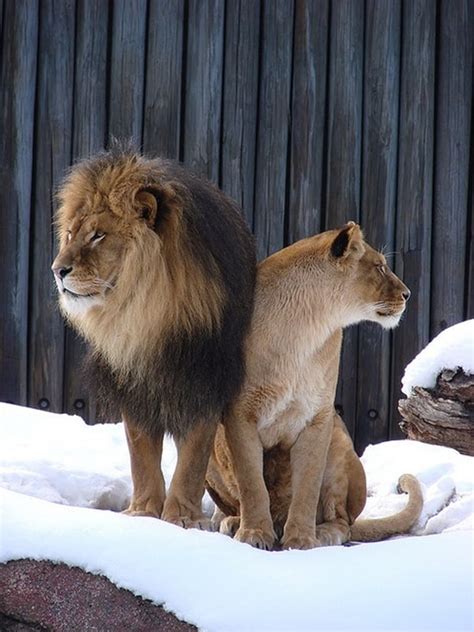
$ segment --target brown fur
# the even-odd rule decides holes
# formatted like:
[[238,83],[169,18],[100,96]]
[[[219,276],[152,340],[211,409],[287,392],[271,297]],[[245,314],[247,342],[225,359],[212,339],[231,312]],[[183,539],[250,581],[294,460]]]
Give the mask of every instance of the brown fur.
[[[52,266],[60,293],[60,306],[66,318],[90,344],[88,374],[104,403],[120,407],[124,419],[130,454],[134,491],[128,513],[154,515],[185,526],[209,526],[200,512],[206,466],[216,428],[226,406],[239,390],[244,375],[243,342],[252,310],[255,273],[254,243],[236,205],[212,184],[204,181],[172,161],[145,158],[129,151],[117,148],[74,166],[59,192],[60,205],[57,220],[60,250]],[[167,500],[160,465],[164,432],[172,433],[178,445],[178,463]]]
[[272,548],[276,531],[284,548],[309,548],[325,544],[343,543],[353,536],[359,539],[379,539],[408,529],[416,520],[423,504],[417,479],[406,475],[400,484],[411,493],[407,509],[399,515],[379,521],[355,522],[366,502],[365,474],[343,423],[334,408],[343,327],[364,320],[372,320],[386,327],[395,327],[404,309],[410,291],[388,268],[384,257],[365,242],[358,226],[351,222],[342,229],[330,231],[299,242],[273,255],[261,263],[258,269],[255,308],[250,332],[246,344],[247,381],[217,434],[207,474],[207,485],[219,508],[217,517],[225,534],[237,531],[235,538],[262,548]]

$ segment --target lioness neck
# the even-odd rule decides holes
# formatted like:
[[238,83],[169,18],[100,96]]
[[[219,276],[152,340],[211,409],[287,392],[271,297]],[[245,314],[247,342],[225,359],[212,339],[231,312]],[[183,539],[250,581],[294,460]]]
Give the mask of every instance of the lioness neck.
[[257,284],[257,302],[254,323],[257,329],[266,328],[270,321],[275,335],[282,338],[287,346],[290,341],[298,340],[313,351],[321,348],[330,337],[343,328],[364,320],[365,316],[362,303],[351,289],[343,272],[335,274],[324,261],[318,261],[316,257],[306,256],[296,261],[290,261],[286,268],[276,265],[262,267],[259,273]]

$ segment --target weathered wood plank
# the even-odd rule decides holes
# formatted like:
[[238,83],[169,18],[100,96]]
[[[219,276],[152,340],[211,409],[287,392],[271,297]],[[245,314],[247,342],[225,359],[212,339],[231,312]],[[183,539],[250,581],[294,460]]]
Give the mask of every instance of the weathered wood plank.
[[70,165],[72,146],[72,129],[75,14],[75,0],[43,0],[41,6],[35,142],[32,229],[34,237],[32,241],[31,254],[34,264],[31,268],[30,314],[29,331],[29,377],[28,402],[31,406],[62,413],[63,407],[64,325],[57,304],[57,293],[51,270],[51,264],[57,251],[52,221],[55,209],[54,194],[66,168]]
[[290,112],[292,51],[294,7],[292,0],[275,0],[263,3],[262,26],[261,72],[259,86],[258,134],[257,146],[254,230],[257,242],[257,253],[259,260],[284,246],[287,168]]
[[401,87],[399,135],[398,181],[396,244],[397,256],[395,270],[408,286],[412,294],[405,318],[393,335],[392,395],[390,438],[402,437],[398,426],[399,418],[397,410],[400,380],[406,365],[429,342],[430,304],[431,231],[432,223],[434,118],[434,83],[436,28],[436,3],[424,0],[413,0],[403,4]]
[[329,5],[328,0],[311,1],[307,0],[297,0],[295,6],[295,22],[294,45],[290,168],[288,239],[289,243],[321,231],[323,191],[323,152],[326,104],[327,64],[329,16]]
[[[471,173],[470,194],[471,201],[468,210],[471,220],[469,224],[468,235],[468,259],[466,267],[466,271],[467,281],[466,286],[467,290],[465,298],[465,318],[474,318],[474,178],[472,174],[474,170],[474,143],[471,139],[471,154],[470,169]],[[471,138],[474,138],[474,126],[472,126],[471,134]],[[472,120],[474,121],[474,115]]]
[[[331,5],[331,31],[329,73],[329,105],[327,171],[326,196],[326,229],[343,225],[347,220],[360,220],[362,124],[363,59],[364,6],[362,2],[348,2],[344,0],[334,0]],[[342,408],[343,417],[349,431],[353,436],[356,421],[357,387],[357,364],[358,332],[356,328],[352,328],[345,333],[341,361],[341,367],[336,401]]]
[[145,152],[173,158],[179,158],[182,94],[183,48],[184,0],[151,0],[149,8],[148,31],[148,42],[146,64],[146,83],[143,146]]
[[219,179],[220,138],[221,130],[221,97],[223,70],[224,30],[224,12],[225,4],[220,0],[189,0],[186,70],[186,93],[182,158],[188,166],[217,183]]
[[[362,202],[361,209],[361,222],[367,241],[375,247],[384,249],[387,254],[394,250],[395,232],[398,125],[401,2],[397,0],[366,0],[366,25],[364,83]],[[364,323],[359,329],[359,339],[357,377],[358,387],[356,436],[356,451],[361,452],[368,443],[387,440],[389,431],[390,353],[390,334],[375,323]],[[387,257],[390,265],[393,257]]]
[[[76,61],[74,83],[74,110],[73,153],[75,158],[82,158],[103,149],[106,136],[106,82],[109,4],[100,0],[77,0],[78,4],[76,35]],[[66,412],[79,414],[91,422],[95,417],[95,395],[87,391],[80,370],[85,347],[83,343],[73,331],[68,328],[66,338],[64,388],[64,406]]]
[[0,285],[2,296],[0,304],[0,400],[21,404],[27,404],[27,373],[28,353],[27,342],[28,308],[29,240],[32,175],[37,43],[38,37],[38,2],[33,0],[27,3],[5,0],[3,8],[2,43],[0,62],[0,119],[2,128],[0,146]]
[[254,188],[258,91],[259,42],[260,16],[260,4],[254,0],[237,0],[226,4],[225,57],[223,96],[223,122],[221,166],[221,187],[243,208],[248,224],[253,226],[254,204]]
[[4,10],[4,0],[0,0],[0,46],[2,46],[1,41],[2,43],[4,35],[3,32]]
[[468,198],[471,108],[472,104],[472,82],[473,68],[472,63],[474,31],[471,0],[442,0],[440,4],[439,27],[439,40],[437,47],[436,94],[436,142],[433,221],[433,242],[431,308],[431,337],[435,336],[443,329],[462,320],[464,311],[465,268],[467,241]]
[[146,43],[145,39],[146,27],[147,0],[115,0],[111,6],[113,7],[112,44],[110,75],[109,130],[109,138],[130,139],[138,148],[141,144],[142,136]]

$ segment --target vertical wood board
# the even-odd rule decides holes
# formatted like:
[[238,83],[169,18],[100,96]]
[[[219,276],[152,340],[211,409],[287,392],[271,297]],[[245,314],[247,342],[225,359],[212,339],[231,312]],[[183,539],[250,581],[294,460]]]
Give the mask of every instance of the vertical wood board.
[[57,291],[51,268],[57,249],[53,226],[54,213],[56,206],[54,198],[58,185],[71,162],[74,67],[75,0],[44,0],[41,4],[40,34],[38,66],[38,89],[36,115],[32,220],[32,240],[31,253],[34,263],[31,267],[31,283],[29,317],[29,384],[28,405],[62,413],[63,407],[64,324],[59,312]]
[[181,123],[183,56],[184,0],[150,0],[146,60],[146,83],[143,140],[144,152],[176,159],[179,158]]
[[391,424],[390,438],[402,437],[398,425],[398,414],[397,403],[401,396],[400,383],[404,368],[429,341],[431,248],[434,130],[434,84],[436,29],[436,3],[421,0],[414,0],[403,4],[401,85],[399,135],[397,220],[396,239],[396,271],[413,293],[401,327],[394,332],[393,342]]
[[238,0],[226,4],[225,59],[223,94],[223,127],[221,153],[221,188],[239,203],[242,209],[249,225],[253,226],[254,210],[255,161],[258,92],[260,14],[260,4],[252,0]]
[[3,9],[4,21],[2,28],[3,36],[0,63],[0,111],[2,134],[0,145],[0,285],[2,297],[0,304],[0,401],[5,400],[24,405],[27,401],[28,323],[28,308],[31,188],[32,184],[35,95],[37,66],[36,62],[39,18],[38,3],[33,0],[28,3],[5,0]]
[[261,259],[284,246],[286,195],[290,110],[293,22],[294,17],[293,2],[289,0],[275,0],[263,4],[262,22],[261,69],[259,87],[258,120],[254,231],[257,242],[257,258]]

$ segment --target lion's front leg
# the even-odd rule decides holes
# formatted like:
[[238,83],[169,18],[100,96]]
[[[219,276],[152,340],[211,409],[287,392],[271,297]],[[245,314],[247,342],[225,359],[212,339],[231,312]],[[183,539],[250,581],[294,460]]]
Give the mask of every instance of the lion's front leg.
[[195,528],[212,531],[215,527],[212,521],[204,516],[202,509],[202,499],[204,492],[205,477],[211,450],[217,427],[217,421],[208,421],[197,425],[184,436],[176,440],[178,459],[176,468],[162,512],[162,519],[186,528]]
[[333,426],[333,410],[319,413],[312,421],[300,434],[290,450],[292,483],[292,498],[282,538],[282,547],[286,549],[307,549],[317,547],[321,545],[316,533],[316,522],[317,510],[320,493]]
[[129,507],[124,513],[136,516],[151,516],[159,518],[161,515],[165,498],[165,483],[161,469],[161,461],[163,442],[163,434],[153,438],[145,433],[124,416],[123,418],[129,452],[130,456],[133,492]]

